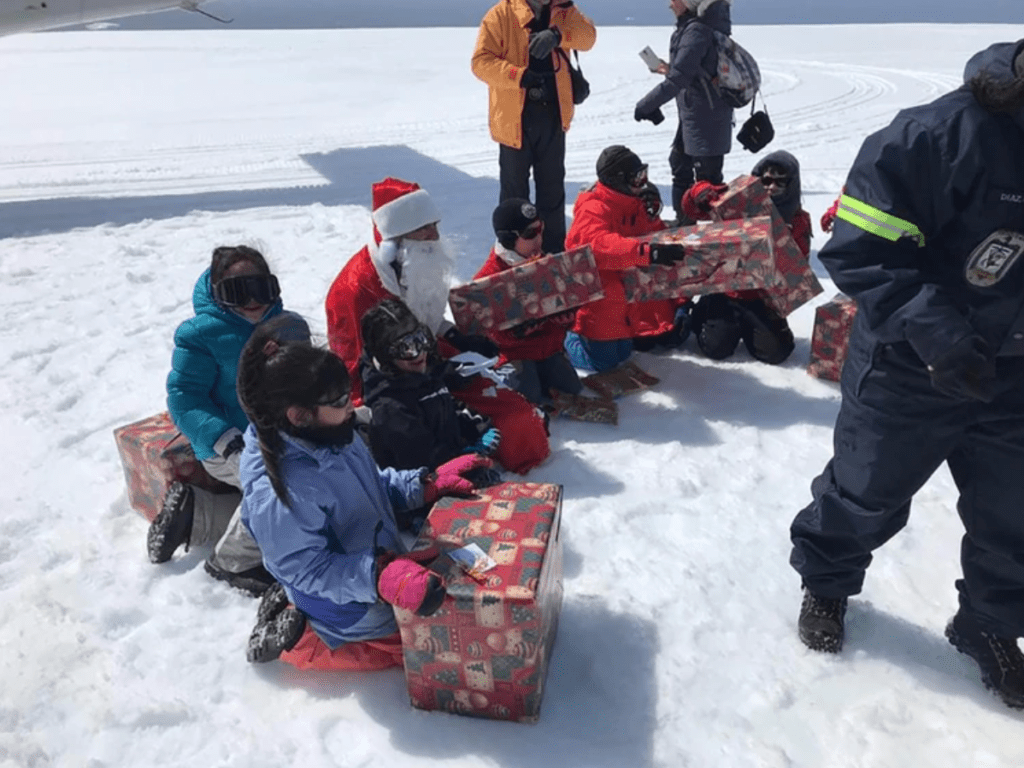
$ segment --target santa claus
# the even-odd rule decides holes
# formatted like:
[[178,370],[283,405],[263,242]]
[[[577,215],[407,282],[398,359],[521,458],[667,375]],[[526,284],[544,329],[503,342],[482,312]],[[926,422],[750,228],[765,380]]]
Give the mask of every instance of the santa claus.
[[[390,177],[372,185],[373,240],[352,257],[332,283],[325,300],[329,346],[345,363],[351,375],[353,403],[362,404],[362,385],[358,366],[362,348],[360,325],[363,313],[388,296],[402,300],[437,337],[439,350],[445,358],[461,352],[475,352],[487,358],[498,358],[498,347],[487,337],[460,333],[444,316],[455,260],[450,246],[437,230],[441,214],[428,193],[417,184]],[[476,411],[491,417],[493,424],[502,431],[502,446],[496,457],[506,468],[522,473],[541,462],[550,453],[544,420],[521,395],[482,376],[472,376],[473,385],[452,394]]]

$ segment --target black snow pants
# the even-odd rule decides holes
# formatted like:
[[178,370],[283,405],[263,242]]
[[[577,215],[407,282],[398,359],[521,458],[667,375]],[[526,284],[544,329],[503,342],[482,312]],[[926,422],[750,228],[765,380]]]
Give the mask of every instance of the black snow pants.
[[992,404],[940,395],[931,385],[928,371],[907,343],[880,345],[858,321],[853,331],[841,381],[843,399],[834,432],[834,456],[812,484],[813,502],[797,515],[791,526],[791,563],[812,593],[835,598],[859,593],[873,552],[906,525],[913,496],[945,460],[960,494],[957,508],[966,532],[961,543],[962,578],[956,582],[961,606],[978,620],[984,630],[1004,637],[1024,637],[1024,358],[997,358],[998,393]]
[[[529,101],[525,104],[522,119],[523,144],[519,150],[499,144],[500,202],[510,198],[521,198],[533,200],[544,226],[542,249],[544,253],[563,253],[566,233],[565,210],[565,132],[562,127],[560,111],[557,101]],[[532,169],[537,196],[531,196],[529,182]]]

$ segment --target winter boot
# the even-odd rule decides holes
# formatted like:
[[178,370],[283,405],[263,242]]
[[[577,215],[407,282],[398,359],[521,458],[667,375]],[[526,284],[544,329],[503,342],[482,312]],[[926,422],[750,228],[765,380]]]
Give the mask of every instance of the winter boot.
[[257,622],[248,641],[246,655],[249,663],[266,663],[278,659],[281,653],[294,647],[304,633],[306,621],[304,614],[289,605],[289,600],[282,586],[276,583],[265,591],[257,612]]
[[150,525],[147,536],[147,548],[150,561],[155,564],[167,562],[179,546],[183,544],[187,546],[192,530],[194,514],[194,492],[192,486],[176,481],[171,483],[164,498],[162,509]]
[[204,564],[205,571],[215,579],[227,582],[231,586],[236,588],[254,597],[259,597],[265,593],[271,585],[276,584],[275,580],[262,564],[240,572],[233,572],[222,569],[208,560]]
[[798,628],[801,641],[812,650],[831,653],[841,652],[845,634],[844,621],[848,598],[828,598],[816,595],[805,587],[803,600],[798,621]]
[[1016,638],[996,636],[982,631],[973,618],[961,609],[946,626],[945,634],[950,643],[960,652],[973,658],[980,668],[982,681],[986,688],[995,692],[1009,708],[1024,709],[1024,657],[1019,648]]

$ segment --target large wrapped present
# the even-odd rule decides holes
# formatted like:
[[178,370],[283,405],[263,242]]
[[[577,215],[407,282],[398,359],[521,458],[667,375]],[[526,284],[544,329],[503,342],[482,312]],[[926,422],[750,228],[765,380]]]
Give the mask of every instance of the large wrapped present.
[[843,294],[837,294],[833,299],[821,305],[816,309],[811,348],[811,358],[807,370],[810,375],[832,381],[839,381],[843,365],[847,356],[849,335],[857,312],[856,301]]
[[159,512],[168,487],[175,479],[217,493],[238,492],[234,488],[211,477],[195,457],[189,441],[181,434],[166,412],[114,429],[114,435],[124,470],[129,504],[151,522]]
[[651,242],[674,242],[683,244],[687,253],[684,259],[671,265],[653,265],[623,270],[622,280],[628,302],[673,298],[686,298],[701,295],[755,289],[762,289],[770,303],[782,318],[823,291],[807,260],[792,237],[788,227],[770,202],[765,215],[708,222],[697,226],[662,231],[651,236]]
[[770,196],[766,189],[757,177],[752,176],[741,176],[729,183],[728,190],[719,197],[711,206],[710,211],[712,218],[718,221],[745,218],[750,218],[765,215],[768,210],[770,202]]
[[506,330],[531,320],[536,320],[581,306],[604,296],[594,256],[589,245],[562,253],[548,255],[450,289],[449,302],[456,325],[464,332],[485,334],[489,331]]
[[446,571],[447,595],[441,608],[428,618],[397,607],[395,611],[401,634],[408,691],[414,707],[479,717],[531,723],[537,721],[563,594],[560,530],[562,486],[539,483],[504,483],[478,491],[474,498],[443,498],[433,506],[415,549],[437,545],[446,550],[474,544],[494,561],[493,567],[475,576],[457,566]]

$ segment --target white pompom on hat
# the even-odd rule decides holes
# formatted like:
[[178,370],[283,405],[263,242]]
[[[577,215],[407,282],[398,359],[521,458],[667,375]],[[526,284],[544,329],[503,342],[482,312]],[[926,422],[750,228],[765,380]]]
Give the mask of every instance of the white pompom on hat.
[[409,233],[429,224],[438,223],[441,219],[441,214],[428,193],[417,184],[390,177],[373,185],[372,192],[373,209],[372,214],[373,222],[382,239],[389,240]]

